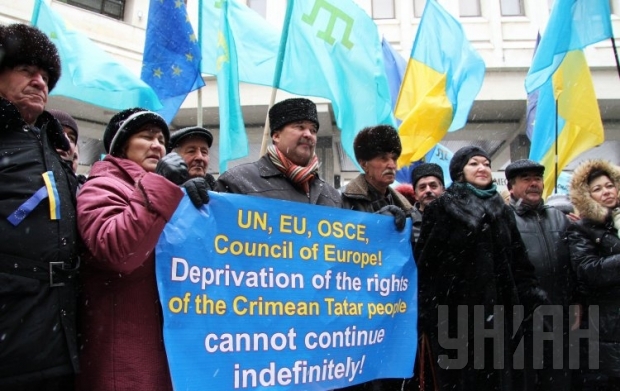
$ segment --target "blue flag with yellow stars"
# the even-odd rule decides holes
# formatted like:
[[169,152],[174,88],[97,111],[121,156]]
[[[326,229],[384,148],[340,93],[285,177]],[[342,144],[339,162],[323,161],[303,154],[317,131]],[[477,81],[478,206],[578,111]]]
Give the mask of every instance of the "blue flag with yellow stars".
[[155,90],[163,106],[158,112],[167,122],[171,122],[189,92],[204,86],[199,68],[201,57],[197,34],[195,34],[188,16],[184,0],[151,0],[149,10],[142,71],[141,78]]

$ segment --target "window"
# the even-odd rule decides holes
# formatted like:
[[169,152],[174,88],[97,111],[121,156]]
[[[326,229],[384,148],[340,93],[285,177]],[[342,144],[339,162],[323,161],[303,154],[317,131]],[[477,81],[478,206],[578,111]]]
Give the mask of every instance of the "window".
[[502,16],[524,16],[522,0],[501,0],[500,4],[501,8],[501,12]]
[[62,2],[89,10],[95,12],[117,19],[122,20],[124,17],[124,12],[125,0],[61,0]]
[[415,0],[413,1],[414,9],[414,17],[417,18],[421,18],[426,4],[426,0]]
[[394,0],[372,0],[372,19],[394,19],[395,17]]
[[250,8],[260,15],[264,18],[266,18],[266,4],[267,0],[249,0],[248,3],[248,7]]
[[480,4],[479,0],[459,0],[459,8],[461,17],[476,17],[481,16],[480,8]]

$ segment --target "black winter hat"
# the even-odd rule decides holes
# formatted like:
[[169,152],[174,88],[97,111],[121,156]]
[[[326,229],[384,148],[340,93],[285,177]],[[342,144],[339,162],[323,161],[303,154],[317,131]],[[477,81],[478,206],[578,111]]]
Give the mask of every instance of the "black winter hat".
[[542,176],[544,174],[545,168],[544,166],[534,161],[527,159],[521,159],[513,162],[506,167],[505,172],[505,176],[508,181],[515,178],[520,174],[527,172],[534,172]]
[[476,156],[480,156],[484,157],[491,162],[491,160],[486,151],[476,146],[465,146],[458,150],[453,156],[450,162],[449,167],[449,171],[451,179],[456,182],[463,171],[463,169],[467,163],[472,157]]
[[68,127],[72,129],[75,133],[77,139],[79,134],[78,130],[78,126],[76,122],[72,116],[65,112],[59,110],[51,109],[46,110],[59,121],[63,127]]
[[209,148],[211,148],[213,140],[212,133],[208,129],[201,127],[196,126],[192,127],[189,127],[178,130],[172,133],[169,144],[169,151],[179,146],[180,142],[184,139],[192,136],[196,136],[201,137],[205,139]]
[[413,169],[411,176],[411,182],[414,188],[419,180],[425,177],[429,176],[433,176],[437,178],[441,181],[442,185],[445,186],[444,177],[442,168],[438,164],[432,163],[422,163]]
[[105,149],[107,153],[118,157],[128,139],[143,126],[149,123],[153,123],[161,128],[167,145],[170,138],[170,134],[169,129],[164,119],[158,114],[142,108],[130,108],[122,111],[114,115],[109,122],[104,132],[103,139]]
[[35,27],[22,24],[13,24],[6,26],[0,26],[0,70],[13,68],[19,65],[33,65],[45,70],[48,74],[48,91],[53,89],[61,75],[61,61],[56,47],[50,39],[42,31]]
[[271,134],[292,122],[306,120],[314,122],[318,130],[319,126],[318,117],[316,106],[312,101],[304,98],[290,98],[277,103],[272,106],[269,111],[269,119]]
[[399,157],[402,151],[401,142],[396,129],[389,125],[378,125],[371,127],[367,127],[361,130],[355,137],[353,144],[355,156],[358,161],[368,161],[384,153],[395,153]]

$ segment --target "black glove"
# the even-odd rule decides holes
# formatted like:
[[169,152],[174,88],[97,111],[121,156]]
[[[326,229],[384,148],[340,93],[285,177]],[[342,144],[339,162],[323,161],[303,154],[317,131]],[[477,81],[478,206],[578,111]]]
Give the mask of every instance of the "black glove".
[[214,190],[215,188],[215,183],[216,183],[215,179],[212,174],[207,173],[205,176],[205,178],[208,190]]
[[383,207],[375,213],[389,216],[393,216],[397,231],[402,231],[405,226],[406,216],[404,211],[400,208],[394,205],[388,205]]
[[205,179],[201,177],[197,177],[189,180],[182,184],[182,186],[186,191],[190,199],[196,208],[200,208],[201,207],[209,202],[208,187]]
[[177,185],[184,184],[189,178],[188,168],[185,162],[181,156],[175,152],[173,152],[163,157],[157,164],[155,172],[164,177]]

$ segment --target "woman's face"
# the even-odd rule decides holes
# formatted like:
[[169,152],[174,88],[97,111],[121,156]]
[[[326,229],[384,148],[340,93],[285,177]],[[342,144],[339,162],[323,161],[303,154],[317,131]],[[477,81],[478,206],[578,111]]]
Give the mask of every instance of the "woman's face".
[[589,183],[590,193],[591,197],[597,202],[602,205],[608,208],[616,208],[618,201],[618,191],[614,183],[610,179],[607,175],[601,175],[594,179]]
[[154,172],[158,162],[165,154],[165,138],[160,127],[152,124],[146,124],[136,133],[131,136],[127,142],[125,149],[125,154],[126,158],[137,163],[148,172]]
[[482,156],[472,156],[463,169],[463,173],[465,181],[477,188],[484,189],[490,185],[492,181],[492,173],[490,163],[488,159]]

